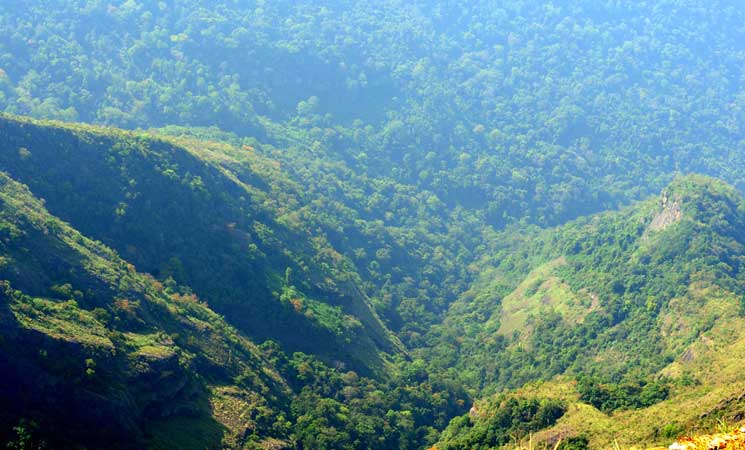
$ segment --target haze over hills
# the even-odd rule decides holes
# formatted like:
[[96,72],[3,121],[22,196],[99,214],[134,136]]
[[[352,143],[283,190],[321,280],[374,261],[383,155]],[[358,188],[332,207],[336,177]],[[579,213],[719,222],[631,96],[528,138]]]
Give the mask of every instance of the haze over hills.
[[745,226],[742,67],[745,60],[745,14],[736,2],[558,2],[330,1],[319,2],[90,1],[9,1],[0,11],[0,275],[3,301],[0,305],[0,441],[14,448],[109,448],[482,449],[504,446],[534,434],[537,442],[569,449],[651,444],[743,419],[745,383],[739,363],[743,358]]

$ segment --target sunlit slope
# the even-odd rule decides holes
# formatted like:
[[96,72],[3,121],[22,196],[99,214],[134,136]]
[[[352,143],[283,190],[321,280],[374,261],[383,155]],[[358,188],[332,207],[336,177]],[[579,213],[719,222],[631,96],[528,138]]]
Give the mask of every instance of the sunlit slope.
[[718,180],[697,176],[677,178],[660,196],[624,209],[579,220],[555,229],[534,232],[525,238],[506,238],[503,251],[493,258],[498,263],[491,269],[486,269],[480,281],[454,306],[441,331],[444,337],[461,329],[465,337],[457,348],[463,368],[474,371],[474,380],[483,372],[487,384],[516,387],[532,379],[543,379],[562,373],[593,375],[608,379],[656,373],[684,352],[726,314],[738,317],[745,292],[745,274],[740,270],[745,258],[745,203],[735,189]]
[[[745,334],[745,200],[733,187],[714,179],[694,175],[678,177],[660,196],[615,212],[579,220],[555,229],[536,232],[524,239],[515,238],[495,260],[501,262],[485,272],[478,284],[453,306],[453,311],[440,331],[445,340],[457,330],[464,330],[457,358],[467,379],[480,381],[483,391],[520,385],[531,380],[548,380],[537,388],[519,389],[517,393],[564,400],[567,412],[538,438],[555,441],[563,435],[588,437],[591,447],[610,447],[615,440],[627,446],[657,443],[683,432],[712,426],[717,420],[736,421],[744,412],[745,374],[742,369]],[[452,423],[441,448],[460,448],[492,420],[489,415],[470,417],[471,423]],[[499,412],[499,402],[490,408]],[[581,382],[566,382],[573,377]]]

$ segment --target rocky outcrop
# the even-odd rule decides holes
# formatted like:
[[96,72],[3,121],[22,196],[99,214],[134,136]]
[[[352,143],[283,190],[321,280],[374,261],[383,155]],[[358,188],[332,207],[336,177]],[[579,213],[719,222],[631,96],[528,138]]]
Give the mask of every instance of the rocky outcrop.
[[672,196],[666,191],[662,193],[660,201],[661,210],[653,219],[648,228],[651,231],[659,231],[663,230],[672,224],[680,220],[683,215],[681,208],[681,201],[679,197],[674,195]]

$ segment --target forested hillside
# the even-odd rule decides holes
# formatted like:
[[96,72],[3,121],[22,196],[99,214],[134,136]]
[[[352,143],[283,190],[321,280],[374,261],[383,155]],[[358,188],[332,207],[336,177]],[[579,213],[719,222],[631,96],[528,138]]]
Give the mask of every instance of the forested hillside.
[[[2,231],[3,329],[0,358],[4,383],[0,434],[4,440],[19,443],[27,437],[55,448],[77,445],[124,448],[220,448],[412,448],[434,440],[450,418],[466,410],[470,397],[452,381],[408,364],[405,348],[380,321],[357,284],[360,278],[321,235],[309,236],[277,219],[258,172],[249,186],[247,170],[237,176],[213,162],[206,149],[202,155],[150,135],[78,126],[62,127],[2,117],[0,125],[2,167]],[[211,155],[229,162],[229,151]],[[257,157],[253,163],[274,165]]]
[[1,108],[9,112],[130,127],[149,127],[167,125],[213,126],[323,154],[373,176],[384,176],[431,191],[449,207],[477,208],[489,223],[500,225],[525,216],[539,224],[554,223],[611,206],[624,199],[657,192],[666,183],[658,177],[676,170],[706,172],[741,184],[742,143],[743,100],[739,90],[745,56],[744,12],[735,1],[714,1],[701,6],[682,1],[602,3],[578,0],[555,3],[515,0],[496,5],[488,1],[461,3],[427,1],[327,2],[126,1],[81,3],[59,0],[14,2],[0,14],[0,66],[3,70]]
[[[300,186],[401,231],[395,240],[408,240],[404,258],[392,245],[382,245],[356,261],[358,271],[374,273],[375,287],[388,289],[377,301],[394,320],[388,325],[410,331],[403,339],[415,340],[471,281],[466,266],[492,241],[483,233],[521,220],[549,226],[659,192],[677,171],[698,172],[725,178],[739,188],[743,182],[741,67],[745,57],[742,9],[727,1],[697,6],[672,0],[661,3],[568,1],[555,4],[533,1],[447,3],[443,2],[219,2],[75,2],[57,0],[46,2],[14,2],[0,13],[0,108],[12,113],[128,127],[211,126],[235,133],[237,142],[252,138],[280,149],[274,157],[303,181]],[[317,202],[312,216],[337,207]],[[206,135],[204,130],[182,130],[178,133]]]
[[[193,445],[208,444],[223,433],[226,423],[220,424],[210,410],[228,405],[257,412],[235,424],[232,437],[248,432],[258,439],[283,434],[290,389],[266,356],[253,344],[240,336],[193,294],[173,284],[166,285],[138,272],[106,246],[88,239],[46,211],[41,200],[33,197],[26,187],[1,174],[0,179],[2,309],[0,320],[4,331],[0,343],[0,367],[3,373],[1,431],[5,442],[12,441],[10,425],[18,427],[18,445],[26,436],[26,448],[71,448],[76,445],[138,448],[148,441],[155,443],[176,438],[178,433],[189,433]],[[241,411],[230,411],[226,414],[238,417]],[[175,433],[178,418],[184,421]]]
[[[520,387],[537,380],[554,380],[537,390],[549,399],[592,405],[595,411],[613,415],[622,426],[633,427],[637,439],[669,438],[718,414],[729,419],[742,416],[742,397],[741,348],[745,333],[745,277],[742,271],[745,254],[745,200],[735,189],[717,180],[699,176],[678,177],[661,195],[619,211],[583,218],[554,229],[536,230],[522,240],[512,240],[491,260],[497,263],[482,272],[481,280],[453,305],[443,325],[434,332],[431,363],[456,368],[468,385],[486,392]],[[506,399],[498,397],[476,408],[482,412],[452,422],[441,449],[485,448],[507,443],[515,433],[496,434],[489,445],[486,432],[503,420]],[[590,434],[593,446],[610,445],[612,434],[600,427],[576,422],[576,417],[564,425],[563,437]],[[716,406],[699,397],[700,405],[685,413],[673,405],[683,399],[694,399],[690,391],[715,391]],[[535,409],[537,426],[530,431],[553,425]],[[646,414],[652,406],[660,416],[658,422]],[[588,420],[586,409],[571,412]]]
[[[536,433],[544,444],[578,448],[665,441],[676,433],[738,420],[745,413],[744,382],[737,369],[745,310],[745,282],[740,267],[745,257],[745,132],[745,11],[738,2],[537,0],[412,1],[7,0],[0,9],[0,161],[2,221],[0,375],[0,442],[96,447],[362,449],[495,448]],[[91,395],[97,399],[90,416],[77,421],[59,411],[78,411]],[[112,410],[123,411],[108,423],[103,419]],[[677,402],[688,410],[667,412]]]
[[745,256],[745,202],[738,192],[721,181],[698,176],[678,177],[661,195],[616,212],[582,218],[555,229],[535,230],[519,240],[505,241],[503,249],[489,256],[494,265],[485,264],[479,281],[454,305],[437,333],[450,344],[447,352],[441,343],[431,346],[438,354],[451,356],[443,363],[448,367],[460,359],[474,384],[489,389],[520,386],[530,380],[566,373],[616,382],[655,374],[680,355],[718,320],[722,310],[709,303],[715,297],[729,306],[732,316],[738,316],[745,301],[745,274],[741,271]]

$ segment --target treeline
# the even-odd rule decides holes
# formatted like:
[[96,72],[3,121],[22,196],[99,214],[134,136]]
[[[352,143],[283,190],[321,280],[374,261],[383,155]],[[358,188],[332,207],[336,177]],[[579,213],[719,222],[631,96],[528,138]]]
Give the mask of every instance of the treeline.
[[444,450],[485,450],[506,445],[512,442],[518,442],[532,432],[549,427],[565,414],[567,408],[566,404],[559,400],[549,399],[509,397],[502,395],[490,400],[488,404],[482,405],[482,409],[472,409],[470,413],[453,420],[443,433],[442,440],[436,448]]

